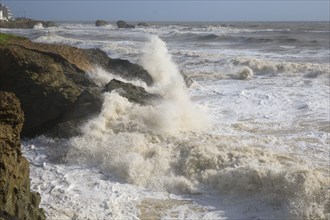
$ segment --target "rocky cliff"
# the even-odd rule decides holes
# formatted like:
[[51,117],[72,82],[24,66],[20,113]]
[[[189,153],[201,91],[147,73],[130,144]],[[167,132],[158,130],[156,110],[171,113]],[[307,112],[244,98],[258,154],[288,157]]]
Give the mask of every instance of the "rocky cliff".
[[10,35],[0,34],[0,90],[14,93],[20,101],[25,115],[25,122],[23,128],[22,135],[30,137],[49,131],[53,136],[70,136],[78,134],[77,125],[85,121],[99,112],[102,105],[102,94],[103,88],[98,87],[88,76],[85,72],[89,71],[96,65],[122,77],[128,79],[139,79],[145,81],[148,85],[152,84],[152,79],[148,73],[141,67],[126,60],[114,59],[109,58],[103,51],[96,49],[85,50],[73,47],[62,45],[40,44],[32,42],[25,38]]
[[24,120],[24,114],[20,107],[20,103],[14,94],[0,91],[0,218],[9,219],[23,219],[40,220],[46,218],[42,209],[39,209],[40,197],[39,195],[30,191],[29,164],[27,160],[23,157],[21,152],[20,135]]

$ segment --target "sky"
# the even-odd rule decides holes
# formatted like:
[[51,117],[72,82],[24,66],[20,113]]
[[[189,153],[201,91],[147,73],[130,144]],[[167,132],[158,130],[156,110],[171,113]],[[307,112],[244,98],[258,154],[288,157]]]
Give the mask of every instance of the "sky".
[[128,21],[329,21],[329,0],[214,0],[210,1],[204,0],[157,0],[148,0],[144,1],[136,0],[114,0],[90,1],[86,0],[82,1],[76,0],[71,1],[61,0],[54,1],[48,0],[31,1],[29,0],[1,0],[2,3],[10,7],[14,17],[26,17],[36,19],[59,21],[93,21],[100,19],[110,21],[116,21],[120,19]]

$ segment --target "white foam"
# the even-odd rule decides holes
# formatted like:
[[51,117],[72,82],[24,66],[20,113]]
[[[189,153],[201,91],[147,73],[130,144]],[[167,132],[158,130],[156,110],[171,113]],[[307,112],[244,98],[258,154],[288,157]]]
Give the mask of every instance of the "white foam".
[[184,127],[187,129],[200,130],[206,129],[209,125],[209,123],[205,113],[191,102],[188,94],[184,80],[177,67],[172,60],[164,42],[158,36],[152,36],[149,43],[147,43],[143,50],[143,54],[140,63],[150,74],[154,81],[154,86],[148,90],[162,95],[166,100],[159,108],[164,110],[161,114],[165,115],[165,121],[178,124],[177,126],[170,126],[168,130],[174,131],[179,130]]
[[42,23],[36,23],[38,24],[34,25],[33,29],[43,29],[44,28]]

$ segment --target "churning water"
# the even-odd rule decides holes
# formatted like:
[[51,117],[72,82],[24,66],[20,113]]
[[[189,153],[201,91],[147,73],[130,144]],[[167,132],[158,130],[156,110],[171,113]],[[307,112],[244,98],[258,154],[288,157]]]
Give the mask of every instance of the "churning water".
[[[330,130],[329,101],[329,23],[315,23],[254,23],[206,24],[159,24],[127,30],[118,29],[113,26],[95,27],[91,24],[75,23],[63,23],[55,28],[43,29],[39,27],[29,31],[3,30],[25,35],[38,42],[67,44],[84,48],[102,48],[110,57],[128,59],[143,66],[154,79],[155,84],[149,88],[145,83],[137,81],[131,83],[144,87],[148,92],[161,94],[164,99],[149,106],[143,106],[130,102],[116,93],[105,93],[102,113],[81,127],[83,135],[67,139],[53,139],[42,136],[23,141],[24,152],[31,162],[32,189],[41,193],[42,203],[50,219],[108,219],[167,218],[184,219],[206,219],[311,218],[329,219],[330,206],[329,195],[329,134]],[[116,76],[97,67],[88,75],[99,85],[104,85]],[[180,71],[195,81],[190,88],[186,88]]]

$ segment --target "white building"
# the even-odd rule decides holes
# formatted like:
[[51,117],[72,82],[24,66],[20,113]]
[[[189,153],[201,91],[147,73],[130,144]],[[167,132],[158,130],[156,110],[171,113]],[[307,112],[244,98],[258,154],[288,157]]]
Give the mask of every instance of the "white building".
[[12,17],[11,12],[9,8],[2,4],[0,4],[0,21],[7,21],[12,19]]

